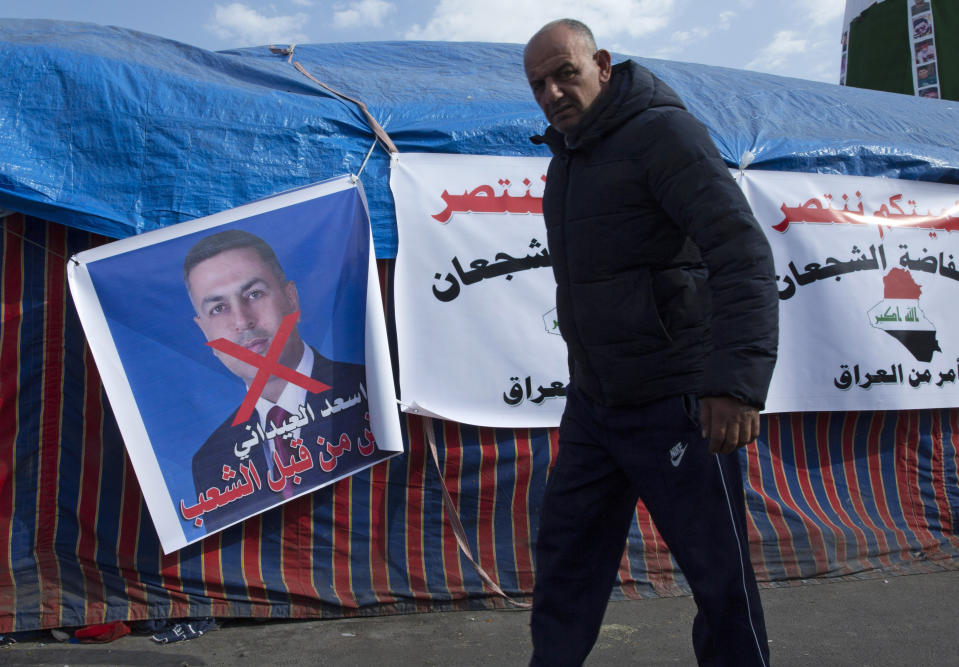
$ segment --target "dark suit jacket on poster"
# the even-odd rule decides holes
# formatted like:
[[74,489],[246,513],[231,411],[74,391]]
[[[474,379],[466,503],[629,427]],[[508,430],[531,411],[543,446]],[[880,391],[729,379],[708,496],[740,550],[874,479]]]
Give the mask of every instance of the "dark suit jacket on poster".
[[[298,473],[299,483],[295,485],[292,476],[285,482],[292,485],[294,495],[344,476],[351,472],[388,457],[389,452],[382,452],[371,443],[368,402],[366,396],[365,366],[332,361],[322,356],[314,348],[314,364],[310,376],[332,388],[319,393],[308,393],[306,399],[313,416],[309,423],[300,427],[299,436],[313,463],[310,468]],[[251,440],[251,433],[261,431],[256,410],[245,423],[231,426],[236,414],[236,410],[213,432],[192,458],[192,471],[196,493],[206,499],[208,510],[202,514],[202,525],[210,532],[241,519],[283,500],[282,493],[271,489],[269,469],[262,444],[242,445]],[[208,490],[213,489],[230,494],[229,488],[237,482],[250,491],[214,508],[215,500],[210,500]],[[291,448],[287,439],[278,449],[294,452],[295,460],[302,460],[302,450]],[[254,467],[259,484],[243,475],[241,465],[246,468],[250,478],[254,477],[248,466]],[[354,404],[337,409],[337,399]],[[184,512],[182,518],[189,519],[194,512]],[[279,483],[281,475],[275,471],[273,479]],[[248,455],[242,459],[237,450]]]

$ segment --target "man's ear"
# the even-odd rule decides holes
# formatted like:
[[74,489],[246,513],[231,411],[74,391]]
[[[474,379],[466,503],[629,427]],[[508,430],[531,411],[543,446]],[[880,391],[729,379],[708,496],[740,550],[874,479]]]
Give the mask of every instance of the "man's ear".
[[298,311],[299,309],[298,293],[294,282],[291,279],[284,287],[284,291],[292,306],[292,312]]
[[[204,327],[203,321],[201,319],[199,315],[195,315],[193,319],[194,324],[200,329],[202,333],[205,340],[209,342],[212,339]],[[215,356],[219,353],[214,349],[210,348],[210,350]]]
[[611,76],[611,55],[606,49],[600,49],[592,56],[600,71],[600,80],[602,84],[608,82]]
[[199,315],[195,315],[193,319],[194,322],[203,334],[205,339],[209,341],[210,339],[206,331]]

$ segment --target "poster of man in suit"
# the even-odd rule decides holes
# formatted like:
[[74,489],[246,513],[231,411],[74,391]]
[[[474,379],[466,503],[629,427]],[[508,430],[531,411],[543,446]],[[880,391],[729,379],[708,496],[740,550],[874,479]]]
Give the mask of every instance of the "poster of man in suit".
[[[365,365],[331,360],[303,341],[298,332],[299,304],[297,286],[286,276],[272,248],[262,238],[237,228],[206,235],[190,248],[184,261],[184,281],[196,314],[194,320],[209,343],[222,342],[212,349],[217,358],[245,384],[247,395],[256,400],[240,406],[216,428],[192,458],[192,472],[197,496],[221,495],[220,488],[236,474],[232,468],[246,462],[246,473],[262,477],[260,487],[249,495],[239,495],[204,518],[208,530],[228,524],[257,507],[257,493],[268,487],[275,500],[299,495],[300,488],[313,489],[330,479],[338,468],[359,467],[375,450],[375,438],[370,430]],[[259,362],[275,349],[278,364],[277,375],[269,375]],[[264,381],[258,397],[249,392],[260,375]]]
[[337,179],[188,223],[184,223],[81,253],[71,275],[71,289],[137,476],[166,552],[365,469],[402,451],[367,213],[359,188],[348,179]]

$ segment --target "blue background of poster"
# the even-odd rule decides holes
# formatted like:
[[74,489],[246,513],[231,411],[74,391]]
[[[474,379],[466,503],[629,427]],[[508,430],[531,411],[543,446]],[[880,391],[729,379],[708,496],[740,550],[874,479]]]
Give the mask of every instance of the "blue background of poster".
[[[87,264],[88,269],[161,470],[175,506],[183,499],[188,507],[196,502],[191,465],[193,455],[215,428],[240,404],[246,392],[243,384],[213,354],[194,319],[194,313],[183,279],[183,260],[189,248],[201,238],[226,229],[242,229],[263,238],[273,248],[289,280],[297,285],[301,310],[299,329],[302,339],[331,360],[364,364],[365,319],[369,248],[369,224],[357,188],[350,189],[161,242]],[[188,541],[192,532],[206,532],[181,518]]]

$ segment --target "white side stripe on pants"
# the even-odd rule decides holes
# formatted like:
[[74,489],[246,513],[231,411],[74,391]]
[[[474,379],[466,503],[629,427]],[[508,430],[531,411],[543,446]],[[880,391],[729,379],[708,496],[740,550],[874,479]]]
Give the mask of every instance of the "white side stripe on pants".
[[746,574],[745,565],[743,562],[743,548],[741,538],[737,529],[735,519],[734,512],[720,462],[718,456],[714,456],[719,471],[720,479],[722,483],[732,527],[737,543],[741,569],[743,589],[745,596],[750,625],[761,663],[765,666],[767,664],[754,627],[752,617],[751,606],[749,600],[749,594],[746,583]]

